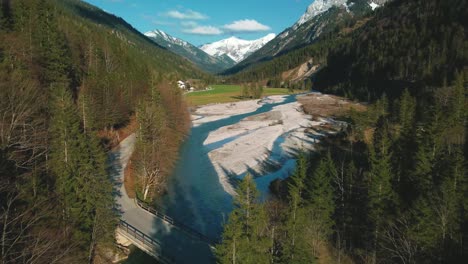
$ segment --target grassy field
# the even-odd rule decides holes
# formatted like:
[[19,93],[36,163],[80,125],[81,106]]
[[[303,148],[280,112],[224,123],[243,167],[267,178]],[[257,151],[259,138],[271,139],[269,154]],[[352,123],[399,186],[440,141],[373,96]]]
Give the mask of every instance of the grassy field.
[[[186,94],[186,99],[189,104],[197,106],[202,105],[214,103],[221,103],[234,102],[244,100],[241,96],[241,87],[236,85],[212,85],[213,90],[205,91],[194,92]],[[288,89],[282,88],[264,88],[262,96],[275,95],[285,95],[289,94]]]

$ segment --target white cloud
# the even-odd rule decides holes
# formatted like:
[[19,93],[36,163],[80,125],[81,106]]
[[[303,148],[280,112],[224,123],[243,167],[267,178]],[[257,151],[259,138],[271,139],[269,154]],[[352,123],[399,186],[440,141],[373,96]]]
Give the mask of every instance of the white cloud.
[[223,31],[216,27],[210,26],[196,26],[196,27],[189,29],[184,29],[183,32],[185,33],[197,35],[218,35],[223,34]]
[[183,21],[182,20],[181,25],[188,28],[193,28],[198,26],[198,23],[194,21]]
[[176,19],[185,20],[203,20],[208,19],[208,16],[207,16],[203,14],[192,10],[188,10],[184,12],[182,12],[175,10],[170,10],[172,11],[168,11],[165,15],[172,18]]
[[246,19],[242,20],[238,20],[224,26],[225,29],[232,32],[238,32],[251,33],[271,30],[272,29],[268,26],[264,25],[252,19]]

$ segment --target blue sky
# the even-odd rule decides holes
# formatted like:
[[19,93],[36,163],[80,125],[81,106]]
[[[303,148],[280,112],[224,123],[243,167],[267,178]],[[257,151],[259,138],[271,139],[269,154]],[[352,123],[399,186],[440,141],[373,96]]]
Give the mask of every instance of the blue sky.
[[84,0],[90,3],[123,18],[137,29],[143,33],[151,30],[158,29],[162,30],[173,36],[186,40],[195,45],[199,45],[219,40],[227,37],[234,36],[246,39],[257,39],[269,33],[279,33],[296,22],[314,0]]

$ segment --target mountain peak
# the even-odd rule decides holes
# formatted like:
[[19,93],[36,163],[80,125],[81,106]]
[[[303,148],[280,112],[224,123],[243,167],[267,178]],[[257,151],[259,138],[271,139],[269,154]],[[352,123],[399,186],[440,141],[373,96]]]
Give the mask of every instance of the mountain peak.
[[255,40],[247,40],[241,39],[235,36],[230,37],[216,42],[203,45],[200,48],[207,53],[211,55],[216,57],[220,57],[226,55],[235,61],[240,62],[248,56],[262,47],[277,36],[273,32],[263,37]]
[[275,33],[270,33],[268,34],[264,37],[260,39],[263,39],[269,41],[277,36],[276,35]]
[[155,29],[155,30],[144,33],[144,35],[150,38],[154,39],[161,38],[170,43],[181,46],[189,46],[189,42],[188,44],[187,42],[172,36],[159,29]]
[[227,40],[243,40],[235,36],[232,36],[226,39]]
[[342,6],[347,7],[347,4],[348,0],[315,0],[307,9],[306,11],[302,16],[297,22],[295,25],[296,28],[312,19],[313,18],[325,12],[334,6]]

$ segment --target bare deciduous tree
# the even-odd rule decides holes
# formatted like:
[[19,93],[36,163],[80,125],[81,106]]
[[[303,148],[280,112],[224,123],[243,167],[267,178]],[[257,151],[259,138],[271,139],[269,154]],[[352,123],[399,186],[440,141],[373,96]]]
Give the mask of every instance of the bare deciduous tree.
[[5,184],[0,187],[0,195],[5,198],[1,203],[0,212],[0,263],[4,264],[13,263],[57,263],[63,261],[76,246],[66,239],[66,232],[45,226],[44,221],[49,217],[52,212],[52,204],[50,200],[37,200],[27,207],[23,208],[20,206],[22,202],[19,192],[15,190],[15,187]]
[[415,257],[419,249],[418,243],[416,241],[412,240],[408,233],[410,229],[410,223],[407,217],[403,217],[388,225],[383,233],[382,238],[383,241],[380,245],[384,251],[394,258],[398,258],[403,264],[415,263]]
[[36,86],[32,81],[21,79],[16,73],[12,73],[8,82],[0,82],[0,149],[8,150],[8,159],[15,162],[17,167],[27,169],[31,169],[37,159],[46,154],[47,147],[45,123],[45,119],[40,117],[39,111],[41,106],[40,102],[43,98]]
[[164,185],[164,176],[167,161],[168,138],[167,127],[163,110],[160,106],[155,105],[151,102],[143,104],[137,116],[139,126],[138,139],[135,154],[133,158],[137,170],[137,174],[140,180],[140,184],[142,189],[143,199],[147,199],[150,193],[161,191]]

